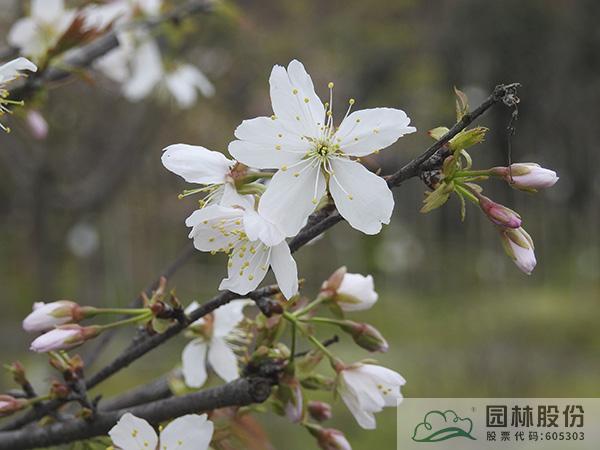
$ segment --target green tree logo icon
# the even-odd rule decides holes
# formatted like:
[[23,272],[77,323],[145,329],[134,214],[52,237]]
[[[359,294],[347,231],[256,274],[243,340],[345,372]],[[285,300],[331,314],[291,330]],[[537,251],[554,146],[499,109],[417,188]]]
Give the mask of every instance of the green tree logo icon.
[[437,442],[460,437],[476,440],[471,434],[473,426],[472,420],[468,418],[460,418],[454,411],[450,410],[443,412],[435,410],[427,413],[422,422],[416,426],[413,433],[412,440],[418,442]]

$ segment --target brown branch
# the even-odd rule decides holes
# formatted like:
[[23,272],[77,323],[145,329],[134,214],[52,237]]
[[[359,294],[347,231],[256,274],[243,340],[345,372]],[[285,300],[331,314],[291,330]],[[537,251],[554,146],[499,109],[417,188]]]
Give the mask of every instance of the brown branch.
[[106,435],[124,413],[129,412],[154,424],[186,414],[202,412],[230,406],[243,406],[264,401],[269,397],[271,390],[271,380],[264,378],[253,377],[239,379],[223,385],[183,396],[169,398],[134,407],[98,413],[93,422],[79,419],[56,423],[43,428],[39,428],[7,432],[0,434],[0,450],[20,450],[64,444],[101,435]]

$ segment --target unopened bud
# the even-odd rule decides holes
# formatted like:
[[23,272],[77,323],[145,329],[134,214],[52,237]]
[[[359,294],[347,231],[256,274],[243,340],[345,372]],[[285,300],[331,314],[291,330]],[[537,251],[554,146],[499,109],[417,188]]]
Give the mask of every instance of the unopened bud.
[[299,358],[297,358],[295,364],[298,371],[304,373],[311,373],[317,366],[322,360],[324,356],[323,352],[319,350],[311,350],[305,355]]
[[322,288],[322,294],[331,296],[343,311],[356,311],[369,309],[378,299],[378,295],[374,290],[374,283],[371,275],[365,276],[359,274],[347,273],[347,269],[344,265],[334,272],[327,281],[324,282]]
[[26,115],[26,123],[31,132],[33,137],[38,140],[43,140],[47,137],[48,133],[48,123],[40,112],[36,110],[29,110]]
[[510,228],[519,228],[522,222],[520,216],[514,211],[480,194],[477,194],[480,208],[493,223],[500,226]]
[[324,450],[351,450],[351,447],[344,434],[339,430],[331,428],[324,428],[310,423],[307,428],[311,434],[315,437],[320,448]]
[[508,167],[496,167],[491,169],[491,173],[497,176],[503,177],[511,186],[517,189],[528,191],[534,191],[551,187],[559,180],[556,172],[542,167],[538,164],[534,163],[515,163]]
[[285,376],[280,381],[278,387],[276,396],[281,402],[283,406],[283,412],[287,419],[294,423],[300,423],[303,418],[303,396],[300,383],[296,377]]
[[25,370],[23,366],[19,361],[15,361],[10,365],[5,366],[8,371],[13,375],[13,378],[16,383],[21,386],[28,384],[28,379],[27,381]]
[[74,302],[66,300],[62,300],[49,303],[38,302],[33,304],[33,310],[23,321],[22,325],[25,331],[30,332],[37,332],[50,330],[55,327],[69,323],[78,322],[92,314],[93,308],[83,307]]
[[82,344],[86,341],[99,335],[102,330],[100,326],[92,326],[84,327],[75,324],[71,324],[58,327],[36,338],[32,343],[30,349],[36,352],[47,352],[57,350],[63,350],[72,348]]
[[315,420],[321,422],[331,419],[332,415],[332,409],[330,404],[324,402],[318,401],[310,401],[307,406],[308,411],[311,417]]
[[534,251],[534,244],[529,234],[522,228],[513,229],[509,228],[503,228],[500,233],[503,245],[506,252],[521,271],[529,275],[531,274],[536,265],[536,259]]
[[347,333],[350,334],[356,344],[365,349],[371,352],[386,352],[389,348],[388,343],[379,331],[371,325],[364,323],[359,323],[351,321],[343,321],[340,325],[341,329]]
[[318,374],[312,374],[300,380],[302,386],[307,389],[314,390],[322,390],[329,391],[333,389],[336,381],[332,378],[328,377]]
[[57,399],[64,399],[68,397],[71,391],[71,390],[67,385],[54,380],[51,385],[50,392],[51,397]]
[[0,395],[0,417],[7,416],[12,414],[22,409],[28,405],[28,401],[25,399],[18,399],[9,395]]

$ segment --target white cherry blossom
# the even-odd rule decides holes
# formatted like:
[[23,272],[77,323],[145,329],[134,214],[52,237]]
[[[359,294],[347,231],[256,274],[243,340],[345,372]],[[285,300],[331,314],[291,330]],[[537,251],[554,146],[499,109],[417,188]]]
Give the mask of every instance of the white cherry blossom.
[[[229,144],[229,151],[239,162],[262,169],[279,169],[272,179],[259,204],[259,212],[267,219],[279,226],[287,236],[293,236],[299,231],[328,189],[341,215],[355,228],[367,234],[377,234],[383,225],[389,223],[394,204],[392,193],[383,179],[366,169],[356,158],[369,155],[391,145],[404,135],[416,131],[405,112],[399,109],[383,108],[366,109],[350,113],[350,107],[339,127],[333,125],[331,83],[329,104],[324,105],[316,94],[311,78],[299,61],[293,60],[287,67],[274,66],[269,80],[271,99],[274,115],[244,121],[235,131],[236,140]],[[350,100],[351,107],[355,100]]]
[[[244,319],[243,308],[252,302],[248,300],[238,300],[225,305],[217,309],[210,315],[198,320],[191,325],[190,329],[201,336],[194,339],[187,344],[182,353],[182,370],[186,385],[196,388],[203,386],[207,378],[207,363],[218,376],[227,382],[232,381],[239,376],[237,359],[227,339],[232,335],[235,327]],[[186,309],[186,313],[190,313],[200,305],[196,302],[192,302]]]
[[130,101],[139,101],[155,93],[162,95],[166,94],[174,99],[179,108],[186,109],[192,107],[198,99],[198,92],[206,97],[214,96],[214,87],[205,75],[196,67],[192,65],[179,63],[169,70],[164,66],[160,49],[157,43],[146,30],[128,31],[118,31],[119,47],[100,58],[96,61],[94,67],[99,70],[106,76],[116,82],[121,84],[123,95]]
[[30,4],[30,15],[22,18],[15,22],[8,34],[7,39],[10,45],[18,48],[23,55],[30,57],[36,60],[43,58],[49,49],[55,45],[71,24],[76,15],[76,10],[65,9],[64,0],[32,0]]
[[250,195],[242,196],[232,191],[225,202],[210,205],[194,212],[186,219],[186,225],[193,228],[188,236],[193,239],[195,247],[200,251],[217,252],[225,252],[229,254],[228,269],[228,277],[221,281],[219,289],[227,289],[239,294],[243,295],[257,288],[271,266],[282,294],[289,300],[298,290],[297,267],[283,233],[254,209],[254,197]]
[[120,450],[151,450],[155,449],[166,450],[207,450],[213,435],[214,427],[213,423],[208,419],[206,414],[199,415],[191,414],[179,417],[170,422],[160,433],[160,438],[152,426],[145,420],[137,417],[130,413],[125,413],[113,428],[109,431],[109,435],[115,447]]
[[376,425],[374,413],[381,412],[384,407],[396,407],[403,399],[400,389],[405,383],[404,377],[392,370],[378,365],[359,363],[346,367],[339,371],[337,389],[344,402],[361,427],[367,429],[374,429]]

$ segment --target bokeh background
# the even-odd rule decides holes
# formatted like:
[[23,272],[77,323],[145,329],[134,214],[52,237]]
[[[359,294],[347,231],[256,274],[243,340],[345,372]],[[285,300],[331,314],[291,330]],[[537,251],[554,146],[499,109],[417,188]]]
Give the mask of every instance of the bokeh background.
[[[161,148],[180,141],[225,151],[242,119],[271,114],[267,80],[272,65],[298,58],[306,65],[322,98],[327,95],[327,81],[335,81],[335,106],[341,111],[352,96],[359,108],[387,106],[405,109],[419,130],[367,162],[389,174],[430,145],[427,129],[454,123],[453,85],[464,90],[476,106],[500,83],[521,82],[518,126],[513,142],[512,161],[535,161],[558,172],[561,181],[552,189],[533,195],[516,192],[500,182],[487,182],[486,193],[520,212],[536,244],[538,265],[532,276],[522,275],[504,254],[497,234],[474,206],[461,224],[457,200],[429,214],[419,214],[425,186],[414,178],[395,191],[396,206],[392,223],[376,236],[363,236],[341,223],[316,244],[296,254],[306,293],[315,295],[322,280],[342,264],[352,272],[373,273],[380,299],[375,308],[358,316],[379,328],[390,342],[390,351],[377,359],[404,375],[406,396],[441,397],[596,397],[600,395],[600,375],[598,318],[600,313],[600,187],[598,137],[600,94],[600,4],[593,0],[418,1],[414,0],[285,0],[258,2],[239,0],[213,14],[185,22],[191,34],[178,48],[179,56],[201,67],[217,87],[217,95],[184,112],[165,101],[126,102],[116,87],[99,76],[55,86],[36,101],[51,127],[47,140],[35,141],[18,116],[9,122],[14,132],[0,135],[0,337],[2,362],[21,359],[39,385],[48,378],[44,357],[27,353],[29,338],[19,326],[34,301],[66,298],[93,305],[127,305],[188,243],[184,218],[194,209],[195,201],[176,199],[185,183],[160,165]],[[170,281],[183,301],[203,300],[212,295],[225,271],[225,258],[198,253]],[[103,385],[102,392],[113,393],[160,375],[178,361],[184,337],[147,356]],[[378,414],[378,431],[361,431],[339,401],[331,425],[343,429],[355,449],[395,448],[395,409]],[[479,121],[491,129],[485,142],[472,150],[476,168],[507,163],[507,126],[511,111],[497,107]],[[299,450],[315,445],[305,431],[271,415],[265,422],[276,449]],[[20,2],[4,0],[0,12],[0,36],[5,36]],[[366,356],[346,341],[336,349],[350,360]],[[123,332],[102,359],[118,353],[131,336]],[[3,375],[0,386],[9,388],[10,378]]]

